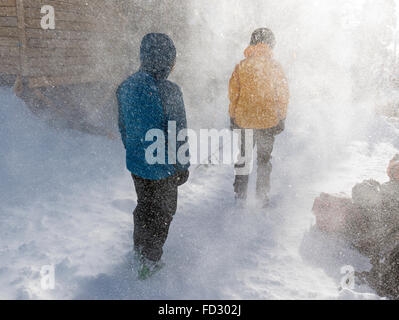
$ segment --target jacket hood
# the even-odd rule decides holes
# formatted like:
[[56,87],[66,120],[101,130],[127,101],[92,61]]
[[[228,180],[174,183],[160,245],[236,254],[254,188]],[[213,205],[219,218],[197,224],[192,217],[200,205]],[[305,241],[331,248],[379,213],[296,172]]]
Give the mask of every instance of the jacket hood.
[[170,37],[164,34],[156,33],[150,33],[145,36],[142,41],[140,51],[140,55],[141,65],[140,70],[149,74],[158,80],[166,79],[171,72],[174,66],[176,59],[176,49],[173,42]]
[[262,43],[258,43],[260,44],[249,46],[244,52],[245,57],[248,58],[254,56],[265,56],[272,57],[273,53],[272,49],[266,44]]

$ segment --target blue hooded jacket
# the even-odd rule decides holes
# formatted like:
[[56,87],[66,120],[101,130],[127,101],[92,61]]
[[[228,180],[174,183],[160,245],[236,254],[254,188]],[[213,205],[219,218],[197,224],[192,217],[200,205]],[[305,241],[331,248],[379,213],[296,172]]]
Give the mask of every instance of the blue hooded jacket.
[[[182,130],[187,128],[187,122],[182,92],[176,84],[166,80],[174,66],[176,58],[176,50],[172,40],[165,34],[150,33],[143,38],[140,51],[141,66],[139,71],[123,82],[117,89],[117,95],[119,110],[119,127],[123,143],[126,149],[126,155],[127,169],[135,175],[148,180],[156,180],[165,179],[189,168],[190,164],[181,164],[178,160],[177,152],[186,141],[177,141],[177,134]],[[146,133],[152,129],[158,129],[164,131],[165,141],[165,164],[149,164],[146,160],[145,154],[147,149],[155,141],[145,141]],[[169,135],[174,133],[168,133],[168,121],[176,121],[176,136],[170,137],[176,141],[176,150],[168,151],[169,147],[168,142]],[[169,161],[171,153],[176,161]]]

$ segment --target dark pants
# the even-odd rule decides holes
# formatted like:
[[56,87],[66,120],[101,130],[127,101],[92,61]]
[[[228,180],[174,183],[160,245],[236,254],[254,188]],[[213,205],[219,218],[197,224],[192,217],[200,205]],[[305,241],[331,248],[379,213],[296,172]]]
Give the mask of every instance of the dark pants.
[[[272,154],[275,138],[275,127],[270,129],[253,129],[253,147],[257,146],[257,171],[256,194],[258,199],[263,200],[267,199],[270,188],[270,179],[272,168],[271,160],[272,158],[271,154]],[[246,199],[249,179],[249,175],[235,175],[234,190],[239,199]],[[252,155],[245,156],[245,130],[241,130],[241,140],[240,151],[242,159],[246,156],[246,159],[252,159]],[[235,170],[240,169],[246,166],[246,163],[240,163],[235,165]],[[237,129],[241,128],[235,127]]]
[[154,181],[145,179],[132,175],[134,182],[137,195],[137,206],[134,212],[134,246],[136,251],[149,260],[156,262],[160,260],[163,252],[163,247],[168,235],[169,228],[177,208],[178,187],[176,183],[176,179],[172,177],[166,179]]

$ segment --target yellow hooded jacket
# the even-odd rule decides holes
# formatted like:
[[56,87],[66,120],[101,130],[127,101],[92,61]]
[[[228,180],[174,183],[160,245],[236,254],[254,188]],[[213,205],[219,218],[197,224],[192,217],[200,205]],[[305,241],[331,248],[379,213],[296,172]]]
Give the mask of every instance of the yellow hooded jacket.
[[242,128],[255,129],[267,129],[277,126],[281,120],[285,120],[289,101],[289,94],[288,83],[281,65],[274,59],[272,51],[268,45],[261,43],[254,46],[249,46],[244,53],[246,59],[240,62],[236,67],[230,80],[229,87],[229,95],[230,103],[229,112],[231,117],[238,126]]

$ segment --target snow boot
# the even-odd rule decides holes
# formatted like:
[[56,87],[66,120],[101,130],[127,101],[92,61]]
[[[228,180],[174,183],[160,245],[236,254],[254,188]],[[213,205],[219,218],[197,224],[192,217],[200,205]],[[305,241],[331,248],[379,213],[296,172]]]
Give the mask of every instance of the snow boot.
[[246,204],[246,198],[244,197],[239,196],[237,193],[235,196],[235,207],[239,209],[244,209]]
[[268,209],[270,207],[271,203],[270,198],[267,196],[262,199],[258,200],[258,202],[261,208],[264,209]]
[[143,281],[148,279],[161,270],[165,265],[163,262],[159,261],[157,262],[151,261],[143,257],[141,257],[140,262],[140,264],[138,268],[138,279]]
[[266,209],[270,208],[271,204],[271,201],[269,197],[264,195],[262,196],[257,196],[256,198],[255,205],[257,209]]

